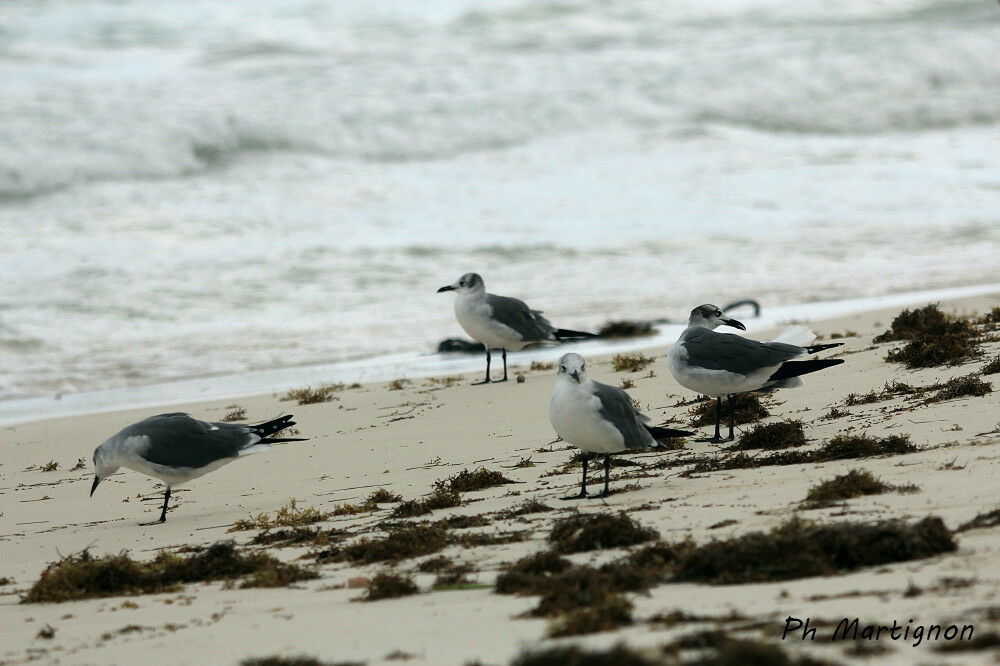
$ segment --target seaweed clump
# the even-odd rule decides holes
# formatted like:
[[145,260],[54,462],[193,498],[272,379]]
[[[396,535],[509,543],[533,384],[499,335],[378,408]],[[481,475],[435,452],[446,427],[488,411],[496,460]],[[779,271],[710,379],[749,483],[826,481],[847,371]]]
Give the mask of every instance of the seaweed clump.
[[939,517],[928,517],[914,523],[887,521],[869,524],[847,522],[821,526],[795,517],[767,532],[753,532],[732,539],[710,542],[683,552],[675,566],[673,580],[727,584],[777,581],[840,573],[864,567],[923,558],[955,550],[957,546],[950,532]]
[[990,383],[984,381],[975,375],[969,375],[955,378],[946,382],[936,394],[926,400],[929,402],[936,402],[967,397],[980,397],[991,393],[993,389]]
[[278,399],[284,401],[295,401],[300,405],[315,404],[329,402],[335,399],[336,395],[347,387],[341,383],[333,383],[335,384],[322,385],[315,388],[309,387],[290,390]]
[[303,655],[288,657],[277,655],[272,656],[247,658],[240,662],[240,666],[364,666],[364,662],[326,662],[313,657]]
[[[738,425],[757,421],[770,415],[757,393],[743,393],[729,396],[729,401],[733,402],[735,410],[734,423]],[[692,417],[691,425],[695,427],[714,425],[717,420],[717,401],[712,399],[699,402],[688,414]],[[729,403],[724,403],[722,416],[724,420],[729,418]]]
[[739,450],[760,449],[773,450],[804,446],[806,442],[802,422],[798,420],[786,420],[780,422],[765,424],[758,424],[741,436],[739,440],[732,448]]
[[597,331],[596,336],[602,339],[617,339],[626,338],[647,337],[656,334],[657,330],[651,322],[626,320],[612,320],[607,322]]
[[897,455],[911,453],[918,450],[907,435],[893,435],[883,438],[878,438],[866,435],[838,435],[817,449],[809,451],[796,450],[790,451],[781,451],[763,456],[750,456],[742,452],[726,459],[704,458],[696,460],[687,474],[704,473],[724,470],[749,469],[761,467],[826,462],[835,460],[854,459],[886,455]]
[[906,345],[889,351],[884,360],[890,362],[900,362],[911,368],[933,367],[948,364],[956,364],[979,355],[978,345],[982,336],[971,321],[944,313],[936,303],[914,310],[904,310],[893,321],[889,330],[874,338],[875,343],[906,340]]
[[333,561],[348,560],[352,562],[368,564],[385,561],[396,561],[436,553],[448,545],[448,534],[444,528],[434,525],[417,525],[410,527],[390,530],[387,534],[381,537],[364,537],[347,546],[334,546],[326,550],[317,552],[313,556],[319,561]]
[[575,645],[559,646],[524,652],[518,656],[511,662],[511,666],[659,666],[664,662],[651,659],[623,644],[619,644],[611,648],[592,650]]
[[422,499],[404,501],[397,505],[390,514],[393,518],[401,518],[414,517],[428,514],[438,509],[456,507],[461,505],[462,501],[459,493],[438,488]]
[[916,486],[911,485],[903,486],[895,486],[885,483],[866,470],[852,470],[846,474],[837,476],[832,479],[819,483],[808,491],[805,501],[807,508],[817,508],[827,506],[835,502],[867,495],[881,494],[894,491],[903,492],[914,492],[918,490]]
[[1000,373],[1000,355],[998,355],[984,365],[981,371],[981,375],[988,375],[993,374]]
[[516,483],[512,480],[507,478],[501,473],[481,467],[473,471],[464,470],[447,478],[435,482],[436,489],[443,491],[457,493],[477,491],[507,484]]
[[643,526],[623,512],[616,514],[583,514],[575,512],[567,516],[556,520],[550,533],[549,540],[555,550],[562,553],[572,553],[600,549],[624,547],[656,539],[660,536],[655,529]]
[[22,599],[24,603],[55,602],[123,595],[150,594],[174,590],[186,583],[244,579],[239,587],[275,587],[318,577],[317,573],[294,564],[284,563],[265,553],[257,552],[241,553],[232,542],[219,542],[200,552],[184,556],[162,552],[151,562],[134,561],[126,552],[95,558],[86,550],[49,564]]
[[531,498],[523,501],[522,503],[515,507],[501,511],[497,514],[499,518],[506,519],[523,516],[528,514],[552,511],[552,507],[535,498]]
[[365,601],[372,601],[389,598],[396,598],[419,593],[419,588],[412,579],[408,576],[390,572],[379,572],[373,576],[368,586],[366,594],[361,599]]
[[1000,526],[1000,507],[985,513],[978,514],[973,518],[956,529],[960,532],[972,529],[990,528]]
[[641,371],[656,361],[656,356],[647,357],[641,353],[636,353],[632,354],[617,354],[612,357],[612,367],[615,372],[620,372],[624,371],[631,372],[636,372]]
[[261,513],[248,519],[237,520],[230,528],[229,532],[257,529],[267,530],[282,527],[300,527],[327,520],[331,514],[312,508],[299,508],[296,499],[290,499],[287,504],[276,511],[273,518],[266,513]]

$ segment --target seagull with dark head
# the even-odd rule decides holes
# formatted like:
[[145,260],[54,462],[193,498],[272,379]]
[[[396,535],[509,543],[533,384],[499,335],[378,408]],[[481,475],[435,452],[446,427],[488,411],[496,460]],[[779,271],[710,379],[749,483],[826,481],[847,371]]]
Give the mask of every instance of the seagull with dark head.
[[200,421],[184,413],[168,413],[150,417],[128,426],[102,443],[94,452],[95,478],[90,492],[91,497],[102,480],[115,473],[122,466],[158,479],[166,485],[159,523],[165,522],[171,488],[199,477],[242,457],[270,449],[271,443],[305,441],[301,438],[280,438],[272,436],[295,425],[290,415],[258,424]]
[[604,490],[598,497],[606,497],[609,493],[610,455],[627,451],[665,448],[662,439],[690,436],[692,432],[648,425],[649,418],[640,412],[624,390],[589,379],[586,374],[585,360],[578,354],[568,353],[560,357],[556,380],[549,407],[550,421],[555,431],[563,440],[585,452],[580,494],[563,499],[583,499],[588,497],[586,487],[588,458],[591,453],[604,455]]
[[[843,359],[794,360],[844,343],[811,345],[817,336],[805,326],[794,326],[787,329],[771,342],[760,342],[734,334],[715,332],[716,328],[724,325],[746,331],[745,324],[726,316],[717,306],[706,304],[692,309],[688,326],[667,353],[668,366],[672,375],[681,386],[716,399],[717,417],[714,436],[706,441],[717,442],[734,440],[734,406],[730,396],[751,391],[765,391],[803,386],[800,376],[843,363]],[[720,427],[723,396],[730,400],[728,439],[721,439]]]
[[507,381],[507,351],[518,351],[529,345],[542,342],[554,342],[570,339],[593,338],[594,334],[555,328],[539,311],[530,309],[522,300],[486,293],[484,280],[478,273],[465,273],[456,283],[439,288],[437,293],[453,291],[457,294],[454,306],[456,318],[468,335],[486,347],[486,375],[484,380],[475,384],[490,384],[491,349],[502,349],[504,371],[502,379],[496,381]]

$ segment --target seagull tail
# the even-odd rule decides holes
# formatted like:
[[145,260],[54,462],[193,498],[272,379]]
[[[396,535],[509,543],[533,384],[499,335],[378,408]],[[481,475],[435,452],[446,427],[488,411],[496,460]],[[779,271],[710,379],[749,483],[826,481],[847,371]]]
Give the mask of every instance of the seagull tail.
[[814,332],[805,326],[799,325],[794,325],[785,329],[775,338],[770,341],[794,345],[796,346],[805,347],[815,340],[816,336]]
[[653,439],[658,441],[664,439],[692,436],[694,433],[689,431],[655,426],[644,425],[645,429],[649,432]]
[[820,359],[816,360],[794,361],[787,361],[783,363],[773,375],[769,378],[768,382],[776,382],[780,380],[785,380],[821,370],[826,368],[844,363],[844,359]]
[[565,340],[594,338],[598,337],[596,334],[587,332],[582,332],[565,329],[557,329],[552,333],[556,339],[560,341]]
[[261,443],[275,443],[295,441],[304,441],[308,438],[273,438],[269,436],[296,425],[292,415],[286,415],[276,419],[250,426],[253,432],[261,437]]

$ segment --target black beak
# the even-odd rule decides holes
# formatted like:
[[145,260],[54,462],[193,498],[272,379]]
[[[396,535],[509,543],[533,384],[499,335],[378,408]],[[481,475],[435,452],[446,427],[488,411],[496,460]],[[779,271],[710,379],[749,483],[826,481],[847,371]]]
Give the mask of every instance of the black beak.
[[100,482],[100,478],[95,475],[95,477],[90,493],[91,497],[94,493]]
[[733,319],[725,319],[721,320],[727,325],[741,330],[746,330],[746,326],[741,322],[737,320]]
[[580,380],[579,373],[575,371],[569,374],[573,379],[579,383]]
[[444,286],[438,289],[436,293],[440,293],[450,291],[454,291],[455,287],[448,285],[450,286]]

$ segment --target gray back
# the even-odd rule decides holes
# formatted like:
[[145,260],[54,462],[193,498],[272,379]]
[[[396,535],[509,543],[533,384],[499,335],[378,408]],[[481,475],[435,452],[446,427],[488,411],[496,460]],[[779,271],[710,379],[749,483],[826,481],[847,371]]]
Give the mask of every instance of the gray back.
[[522,301],[514,298],[499,296],[492,294],[486,294],[486,302],[491,308],[493,318],[507,326],[519,334],[523,341],[541,341],[551,339],[554,328],[542,314],[541,312],[532,310]]
[[748,375],[763,368],[775,366],[805,353],[804,348],[779,342],[764,343],[732,334],[720,333],[703,328],[693,327],[686,330],[681,339],[687,354],[688,361],[691,365],[712,370],[723,370],[744,375]]
[[592,381],[594,394],[601,400],[600,415],[612,424],[623,435],[625,447],[629,449],[641,449],[653,447],[657,444],[643,424],[645,417],[636,409],[627,393],[619,388]]
[[222,459],[236,457],[241,449],[254,443],[257,439],[246,425],[231,423],[209,423],[195,419],[184,413],[169,413],[151,417],[123,429],[119,437],[146,436],[150,444],[141,454],[143,458],[152,463],[173,467],[199,468]]

